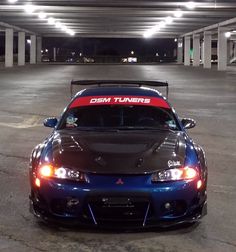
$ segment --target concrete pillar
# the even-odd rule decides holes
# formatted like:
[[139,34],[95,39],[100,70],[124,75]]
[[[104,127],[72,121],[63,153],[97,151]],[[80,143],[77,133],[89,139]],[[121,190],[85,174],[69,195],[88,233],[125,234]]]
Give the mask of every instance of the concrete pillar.
[[177,57],[177,50],[178,49],[174,48],[172,56],[175,58]]
[[14,33],[13,29],[9,28],[8,27],[5,31],[5,66],[8,67],[12,67],[13,65],[13,47],[14,37]]
[[42,46],[42,37],[38,36],[37,37],[37,63],[41,63],[42,59],[42,52],[41,54]]
[[57,48],[54,47],[53,50],[53,61],[56,62],[56,58],[57,54],[56,56]]
[[199,66],[200,64],[200,34],[194,34],[193,37],[193,66]]
[[186,66],[190,66],[190,39],[192,39],[188,36],[186,36],[184,42],[185,42],[184,45],[184,65]]
[[234,41],[234,59],[236,56],[236,41]]
[[24,66],[25,64],[25,32],[18,32],[18,65],[20,66]]
[[177,62],[178,64],[182,64],[183,62],[183,40],[182,38],[178,38],[177,45]]
[[223,71],[227,69],[227,39],[225,35],[226,29],[219,27],[218,30],[218,43],[217,47],[218,63],[218,70]]
[[31,35],[30,38],[31,42],[30,49],[30,64],[36,64],[36,35]]
[[204,33],[204,37],[203,54],[203,64],[204,68],[210,69],[211,67],[212,48],[212,36],[211,32],[205,31]]
[[204,58],[204,42],[203,39],[200,43],[200,62],[202,62],[203,64]]
[[229,40],[227,44],[227,63],[230,64],[230,62],[233,57],[234,51],[233,46],[234,48],[234,42]]

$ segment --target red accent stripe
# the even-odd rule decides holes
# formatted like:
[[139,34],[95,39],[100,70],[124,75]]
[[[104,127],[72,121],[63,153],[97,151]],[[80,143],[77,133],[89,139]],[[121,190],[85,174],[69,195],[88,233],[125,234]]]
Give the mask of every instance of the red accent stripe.
[[76,99],[70,104],[69,108],[73,108],[83,106],[107,105],[135,105],[150,106],[166,108],[170,108],[169,104],[164,100],[165,99],[155,97],[139,96],[123,96],[125,95],[119,96],[120,95],[114,96],[110,96],[106,95],[108,96],[92,96],[80,97]]

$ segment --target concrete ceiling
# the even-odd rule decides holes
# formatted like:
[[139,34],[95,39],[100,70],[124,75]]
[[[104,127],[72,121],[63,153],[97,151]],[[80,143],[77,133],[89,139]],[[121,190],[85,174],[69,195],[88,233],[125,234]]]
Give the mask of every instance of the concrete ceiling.
[[236,0],[215,0],[195,1],[197,5],[196,9],[190,10],[185,7],[187,0],[177,1],[173,1],[167,0],[163,1],[149,0],[72,0],[50,0],[46,1],[42,0],[36,0],[32,1],[20,0],[14,4],[9,4],[7,0],[0,0],[0,23],[3,22],[12,25],[46,36],[67,36],[64,32],[57,28],[53,25],[49,25],[46,20],[40,20],[36,14],[28,14],[23,10],[22,6],[31,3],[37,6],[37,12],[42,11],[64,24],[69,28],[76,32],[75,36],[84,37],[124,37],[129,38],[136,37],[142,37],[143,33],[168,16],[173,16],[175,9],[180,8],[183,12],[183,17],[179,18],[175,18],[173,23],[168,25],[157,33],[154,37],[176,37],[191,31],[232,18],[236,16]]

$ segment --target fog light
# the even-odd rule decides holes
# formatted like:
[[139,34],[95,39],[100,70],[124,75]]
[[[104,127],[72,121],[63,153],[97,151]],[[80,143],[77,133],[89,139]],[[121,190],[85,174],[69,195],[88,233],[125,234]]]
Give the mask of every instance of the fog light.
[[67,207],[70,207],[68,208],[76,206],[79,204],[79,200],[75,198],[68,200],[67,203]]
[[35,185],[38,187],[40,187],[40,183],[41,185],[40,180],[41,179],[36,178],[35,181]]
[[200,180],[198,180],[197,185],[197,189],[200,189],[202,186],[202,181]]

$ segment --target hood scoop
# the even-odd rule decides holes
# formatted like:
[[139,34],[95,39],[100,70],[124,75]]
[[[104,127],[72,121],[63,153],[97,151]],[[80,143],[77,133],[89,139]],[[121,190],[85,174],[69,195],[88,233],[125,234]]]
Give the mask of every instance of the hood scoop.
[[133,153],[137,153],[142,152],[146,150],[148,146],[148,144],[142,144],[117,143],[92,143],[89,147],[91,151],[98,151],[102,153],[113,153],[122,154]]

